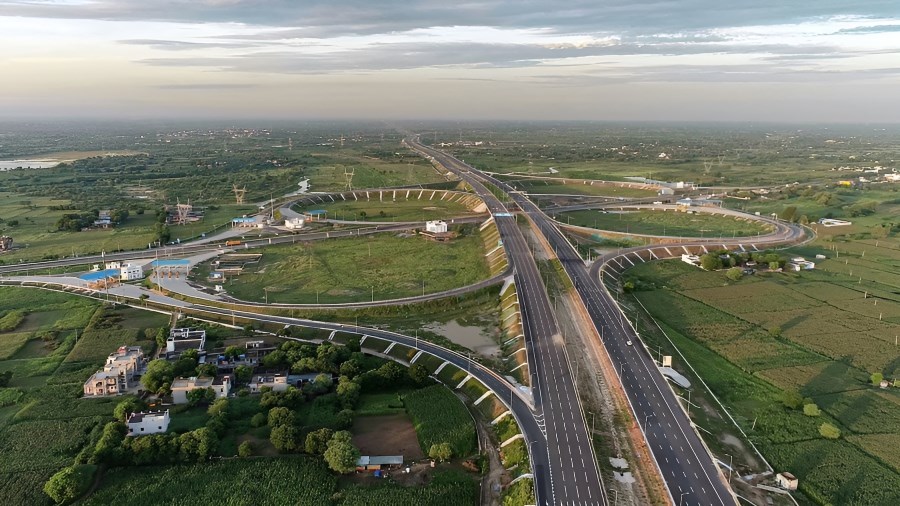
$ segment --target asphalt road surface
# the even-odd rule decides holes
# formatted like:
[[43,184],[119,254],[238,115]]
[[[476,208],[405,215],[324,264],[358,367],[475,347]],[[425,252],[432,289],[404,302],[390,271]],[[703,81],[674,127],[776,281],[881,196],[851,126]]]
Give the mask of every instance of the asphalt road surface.
[[426,156],[432,156],[447,169],[462,177],[486,203],[496,222],[514,272],[525,336],[534,402],[534,416],[541,429],[540,437],[531,442],[531,456],[534,473],[537,503],[542,505],[559,504],[571,505],[608,504],[607,497],[599,472],[566,353],[565,346],[555,320],[544,284],[534,259],[514,216],[510,215],[505,205],[482,183],[482,179],[468,166],[447,154],[422,145],[413,137],[406,141],[411,148]]

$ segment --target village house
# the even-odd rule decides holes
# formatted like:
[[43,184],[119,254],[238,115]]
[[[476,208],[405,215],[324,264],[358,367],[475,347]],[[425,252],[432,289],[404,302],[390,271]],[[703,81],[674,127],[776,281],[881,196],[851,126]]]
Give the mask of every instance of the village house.
[[169,411],[131,413],[128,418],[126,423],[128,430],[128,436],[136,436],[163,433],[167,431],[170,420]]
[[147,365],[142,349],[137,346],[123,346],[108,356],[104,368],[91,376],[83,385],[84,396],[97,396],[118,395],[138,385],[135,376]]

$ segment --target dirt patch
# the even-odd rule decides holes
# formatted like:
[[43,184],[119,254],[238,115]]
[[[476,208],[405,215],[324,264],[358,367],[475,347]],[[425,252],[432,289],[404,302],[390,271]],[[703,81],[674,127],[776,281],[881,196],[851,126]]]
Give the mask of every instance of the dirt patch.
[[398,415],[357,417],[354,421],[352,430],[353,436],[353,443],[360,451],[362,455],[403,455],[405,461],[424,459],[425,455],[420,447],[413,424],[407,415],[403,414]]
[[490,333],[480,326],[465,326],[454,320],[444,323],[434,322],[423,327],[425,329],[437,333],[446,337],[453,342],[470,349],[483,356],[493,358],[499,356],[500,348],[494,340],[490,337]]

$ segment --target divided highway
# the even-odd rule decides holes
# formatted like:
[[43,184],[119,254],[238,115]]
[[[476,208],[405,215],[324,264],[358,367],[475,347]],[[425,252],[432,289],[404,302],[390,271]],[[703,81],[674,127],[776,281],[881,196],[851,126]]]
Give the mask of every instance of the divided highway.
[[544,284],[532,254],[516,221],[504,205],[481,181],[470,167],[444,153],[420,144],[416,138],[410,138],[405,142],[414,150],[427,157],[433,157],[445,167],[465,180],[486,203],[496,222],[514,273],[524,330],[534,403],[534,416],[541,428],[541,436],[529,442],[534,473],[537,503],[541,505],[565,504],[570,505],[608,504],[607,497],[595,458],[591,439],[587,430],[563,341],[555,320]]

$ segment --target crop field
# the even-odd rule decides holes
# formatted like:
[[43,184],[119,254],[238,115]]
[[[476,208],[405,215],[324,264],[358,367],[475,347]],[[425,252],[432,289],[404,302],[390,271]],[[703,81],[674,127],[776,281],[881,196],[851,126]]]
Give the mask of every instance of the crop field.
[[440,195],[433,200],[428,199],[430,192],[426,193],[421,200],[412,197],[418,195],[419,190],[413,190],[415,194],[408,199],[404,197],[396,200],[387,200],[391,197],[386,194],[386,200],[380,201],[375,195],[369,200],[349,200],[311,206],[303,208],[296,208],[298,212],[313,210],[325,210],[329,219],[353,221],[392,222],[408,222],[413,221],[422,222],[430,220],[448,220],[452,218],[470,216],[476,214],[464,204],[457,201],[440,200]]
[[380,235],[361,238],[344,238],[318,243],[304,243],[268,247],[258,250],[264,255],[259,263],[227,281],[224,286],[229,294],[241,300],[263,302],[268,298],[268,303],[333,303],[389,299],[438,292],[474,283],[490,277],[484,257],[484,249],[477,232],[443,243],[432,242],[418,236]]
[[189,465],[137,467],[112,469],[106,473],[102,486],[84,502],[89,505],[104,505],[117,503],[122,497],[128,497],[129,504],[137,505],[166,504],[177,504],[190,497],[189,502],[197,504],[217,504],[224,501],[231,505],[282,505],[286,504],[316,506],[331,504],[331,496],[336,491],[337,479],[320,460],[305,457],[243,460],[225,460],[220,462]]
[[441,385],[435,385],[408,394],[403,397],[404,404],[413,421],[422,449],[427,452],[432,445],[445,442],[450,444],[453,450],[453,455],[457,457],[468,456],[477,449],[476,443],[474,423],[469,412],[449,389]]
[[[629,271],[651,288],[635,295],[675,341],[714,392],[730,406],[735,417],[777,469],[787,469],[799,476],[803,491],[813,500],[838,504],[892,504],[897,498],[896,486],[900,483],[899,450],[875,445],[875,441],[895,441],[900,431],[900,396],[894,389],[876,390],[869,383],[869,374],[877,371],[894,378],[900,364],[900,353],[892,341],[898,326],[885,316],[893,315],[895,300],[878,299],[885,317],[874,313],[875,300],[865,295],[866,284],[846,284],[840,274],[820,270],[798,273],[759,273],[736,282],[727,280],[722,272],[704,272],[674,261],[643,264]],[[816,403],[824,414],[818,419],[781,406],[780,391],[794,391]],[[841,441],[819,439],[818,425],[824,421],[837,425],[844,435]],[[854,487],[841,486],[848,475],[854,480]],[[823,267],[832,263],[831,259],[822,262]],[[811,462],[832,463],[812,466]]]
[[555,216],[557,220],[564,223],[603,230],[639,234],[690,237],[744,237],[767,233],[773,229],[769,225],[754,221],[744,220],[729,216],[703,213],[691,214],[675,211],[651,211],[605,212],[593,210],[563,212]]

